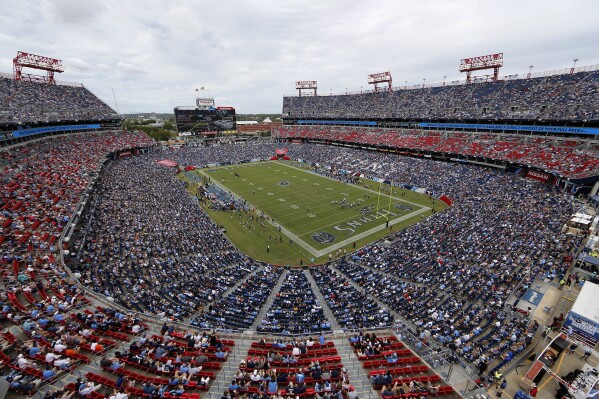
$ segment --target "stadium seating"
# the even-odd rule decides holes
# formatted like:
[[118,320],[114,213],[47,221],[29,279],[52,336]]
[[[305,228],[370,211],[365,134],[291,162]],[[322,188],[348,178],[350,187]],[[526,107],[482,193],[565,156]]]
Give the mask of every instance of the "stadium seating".
[[[592,71],[528,79],[510,80],[439,87],[373,93],[294,97],[283,97],[283,117],[289,119],[363,119],[460,120],[560,120],[583,121],[597,120],[599,116],[597,94],[599,83],[599,71]],[[301,137],[310,137],[310,132],[304,131]]]
[[[441,132],[406,130],[312,126],[280,126],[273,129],[275,137],[290,140],[302,138],[324,141],[333,141],[391,147],[402,150],[414,150],[455,155],[462,155],[516,163],[539,168],[551,172],[557,172],[564,176],[580,178],[599,175],[599,153],[595,147],[589,147],[588,142],[561,138],[551,140],[539,138],[529,140],[517,135],[501,135],[453,132]],[[345,140],[349,136],[352,140]]]
[[385,309],[381,309],[376,302],[350,285],[348,281],[335,273],[332,274],[328,268],[321,267],[319,268],[311,268],[310,271],[333,313],[342,327],[347,330],[389,326],[393,325],[394,317]]
[[202,328],[235,329],[247,329],[252,325],[259,311],[271,292],[282,272],[282,268],[267,267],[258,271],[240,286],[227,296],[216,303],[210,305],[208,310],[191,321],[191,324]]
[[[373,335],[367,334],[363,336],[357,336],[350,338],[350,342],[362,362],[363,368],[367,371],[374,389],[378,390],[382,388],[391,390],[394,397],[442,396],[453,393],[453,388],[446,385],[434,385],[441,382],[441,377],[435,373],[408,349],[397,349],[400,343],[395,336],[383,337],[377,337]],[[364,355],[367,351],[372,355]]]
[[[521,297],[522,288],[538,276],[562,274],[569,265],[564,254],[573,254],[581,238],[559,234],[561,226],[574,209],[566,196],[552,188],[515,176],[471,166],[409,158],[363,150],[307,144],[288,144],[289,154],[317,166],[314,171],[343,179],[355,173],[388,179],[404,186],[427,188],[432,200],[447,192],[455,200],[452,208],[396,234],[392,243],[367,245],[337,262],[333,273],[325,266],[309,271],[326,301],[321,304],[303,271],[270,267],[251,260],[236,250],[186,191],[174,170],[155,163],[170,158],[184,167],[269,158],[278,145],[272,142],[202,148],[156,149],[153,153],[105,163],[107,153],[154,142],[140,132],[107,132],[40,140],[1,151],[0,160],[3,188],[0,193],[1,273],[8,289],[1,299],[3,323],[22,331],[30,342],[2,333],[0,359],[9,372],[36,381],[51,354],[61,354],[50,382],[85,364],[102,361],[102,372],[86,374],[91,397],[99,399],[117,388],[117,378],[123,375],[139,384],[166,385],[178,370],[169,366],[187,359],[192,367],[203,365],[183,388],[182,398],[198,399],[222,369],[235,342],[165,326],[159,334],[156,322],[144,322],[125,308],[159,320],[184,320],[201,329],[239,331],[257,324],[259,333],[322,335],[333,329],[322,308],[328,306],[339,324],[346,330],[388,327],[394,323],[393,311],[408,319],[421,345],[433,340],[476,366],[484,359],[493,363],[493,370],[508,363],[526,347],[538,326],[522,315],[512,315],[503,307],[508,296]],[[386,146],[398,149],[469,155],[533,165],[571,176],[591,176],[599,169],[596,147],[583,138],[570,139],[396,129],[286,126],[276,129],[276,137]],[[433,109],[419,109],[419,90],[398,94],[390,100],[403,111],[384,109],[390,94],[367,95],[374,107],[348,108],[337,115],[348,99],[322,100],[322,117],[368,113],[398,118],[416,114],[441,115],[441,107],[451,116],[479,117],[482,108],[495,117],[506,117],[505,104],[518,106],[506,116],[515,119],[539,116],[542,99],[555,98],[556,106],[544,107],[543,117],[595,118],[597,77],[577,75],[567,78],[426,90],[435,102]],[[252,343],[236,380],[250,381],[257,359],[270,358],[278,373],[287,373],[279,388],[286,391],[303,379],[298,396],[315,396],[320,382],[312,376],[316,365],[340,376],[344,368],[333,342],[313,342],[305,353],[294,354],[294,346],[266,340]],[[38,111],[22,106],[21,93],[37,92],[32,83],[15,95],[14,83],[2,82],[7,88],[0,99],[10,105],[3,121],[57,118],[110,118],[114,116],[81,88],[44,90]],[[378,339],[386,349],[377,353],[360,353],[360,362],[372,377],[389,372],[394,383],[414,385],[418,395],[436,396],[454,393],[421,359],[391,336]],[[82,197],[89,203],[70,244],[63,246],[66,266],[60,256],[60,238]],[[283,272],[287,274],[269,309],[263,307]],[[114,309],[95,303],[99,294],[116,303]],[[308,99],[288,112],[309,112]],[[125,390],[133,396],[143,396],[143,389],[130,385]],[[262,391],[261,382],[249,382],[247,392]],[[491,95],[498,100],[492,108],[485,105]],[[71,105],[80,96],[85,107]],[[573,95],[569,85],[574,84],[581,94]],[[305,376],[298,376],[299,367],[309,369]],[[75,278],[93,293],[79,289]],[[68,384],[66,390],[79,391],[79,386]],[[31,362],[31,366],[19,367],[19,362]],[[30,395],[36,388],[19,390]],[[454,96],[465,98],[456,106]],[[267,316],[257,320],[262,309]]]
[[317,334],[323,332],[331,332],[331,327],[330,322],[325,318],[322,306],[324,305],[319,303],[314,294],[309,282],[304,274],[302,270],[291,270],[288,273],[271,307],[267,313],[266,318],[261,321],[257,328],[258,332],[267,333],[287,333],[285,334],[308,333]]
[[[236,388],[230,386],[230,392],[247,393],[265,392],[272,394],[278,392],[282,395],[293,395],[301,397],[313,397],[327,389],[331,392],[337,392],[344,388],[340,384],[345,372],[340,356],[336,356],[337,350],[332,342],[319,343],[310,339],[299,341],[285,342],[281,340],[270,342],[263,340],[259,342],[252,342],[247,358],[241,362],[238,372],[235,376],[235,383],[240,386]],[[276,389],[269,385],[269,381],[276,381]],[[268,365],[274,368],[264,367]]]
[[82,86],[56,85],[5,78],[0,78],[0,104],[2,104],[2,111],[0,111],[0,122],[19,122],[23,123],[34,122],[69,121],[91,120],[95,121],[119,119],[117,113],[89,91]]

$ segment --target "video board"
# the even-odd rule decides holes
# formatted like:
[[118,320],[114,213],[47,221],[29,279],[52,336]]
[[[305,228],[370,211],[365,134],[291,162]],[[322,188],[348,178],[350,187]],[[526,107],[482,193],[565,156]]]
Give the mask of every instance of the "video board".
[[202,134],[206,132],[216,132],[236,130],[236,117],[235,108],[231,107],[210,107],[205,109],[201,109],[188,107],[177,107],[174,111],[177,128],[178,132],[191,132],[197,134]]

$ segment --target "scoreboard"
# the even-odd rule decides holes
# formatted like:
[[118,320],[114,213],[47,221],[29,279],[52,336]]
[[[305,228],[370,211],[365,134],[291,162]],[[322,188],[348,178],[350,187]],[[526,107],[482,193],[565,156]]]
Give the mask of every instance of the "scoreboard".
[[190,132],[196,134],[202,134],[226,131],[236,130],[236,117],[235,108],[231,107],[211,107],[207,108],[183,107],[178,107],[174,109],[176,123],[178,132]]

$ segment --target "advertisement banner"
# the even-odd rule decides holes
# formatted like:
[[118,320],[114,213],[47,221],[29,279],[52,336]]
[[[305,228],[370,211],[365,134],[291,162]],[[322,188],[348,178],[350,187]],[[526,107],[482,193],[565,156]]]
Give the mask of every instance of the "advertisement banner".
[[506,131],[527,131],[547,133],[585,134],[594,135],[599,134],[599,128],[583,127],[551,126],[516,125],[498,124],[479,124],[457,123],[427,123],[423,122],[418,124],[419,127],[429,128],[452,129],[473,129]]
[[580,315],[574,312],[570,311],[567,316],[567,317],[563,327],[567,327],[571,326],[574,332],[596,345],[597,342],[599,342],[599,324]]
[[16,130],[12,132],[13,137],[17,138],[22,137],[44,133],[53,132],[79,130],[96,129],[100,129],[100,124],[88,124],[84,125],[75,125],[57,126],[53,126],[34,128]]
[[550,175],[546,173],[530,170],[528,170],[527,175],[526,177],[537,180],[546,183],[550,177]]

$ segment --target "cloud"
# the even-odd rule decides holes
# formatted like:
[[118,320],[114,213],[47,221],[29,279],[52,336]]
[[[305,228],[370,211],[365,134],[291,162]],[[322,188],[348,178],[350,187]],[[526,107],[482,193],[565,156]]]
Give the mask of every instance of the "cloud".
[[63,63],[66,69],[72,69],[73,71],[82,72],[88,72],[92,71],[92,69],[91,65],[87,62],[79,58],[76,58],[70,57],[66,59],[65,59]]
[[130,63],[119,61],[117,65],[118,70],[128,75],[146,74],[149,73],[145,70],[136,65]]
[[97,0],[87,0],[83,1],[79,0],[54,0],[46,3],[49,8],[50,15],[57,21],[63,23],[75,25],[85,25],[100,17],[104,10],[104,2]]
[[236,107],[239,112],[280,112],[284,93],[294,93],[294,80],[318,80],[320,93],[366,88],[368,73],[390,71],[397,85],[442,81],[462,78],[457,69],[461,58],[503,51],[506,57],[502,74],[527,72],[530,64],[538,71],[568,68],[576,57],[579,65],[599,64],[599,25],[595,20],[599,12],[597,0],[571,0],[567,2],[540,0],[471,1],[467,0],[375,0],[368,2],[353,0],[287,0],[251,0],[240,2],[200,2],[193,0],[166,2],[159,0],[31,0],[15,3],[1,13],[0,71],[11,73],[11,58],[20,50],[63,59],[65,68],[60,80],[79,81],[107,102],[113,103],[111,87],[116,91],[121,112],[171,112],[175,105],[192,105],[196,87],[205,86],[219,100]]

